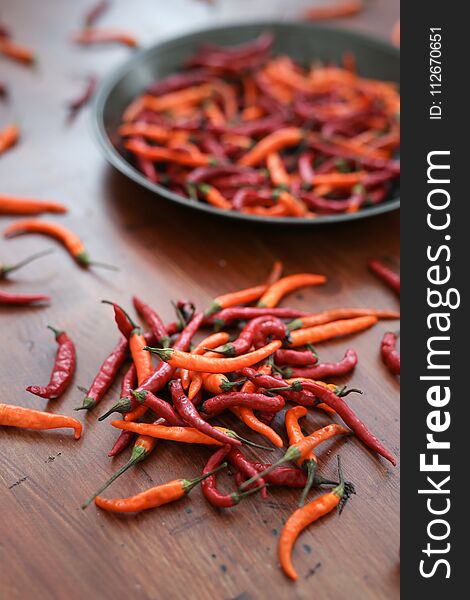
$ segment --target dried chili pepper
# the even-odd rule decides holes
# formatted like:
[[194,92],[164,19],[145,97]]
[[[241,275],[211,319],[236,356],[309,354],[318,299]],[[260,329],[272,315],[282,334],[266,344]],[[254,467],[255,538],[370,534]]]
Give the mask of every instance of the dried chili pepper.
[[[305,471],[294,467],[281,466],[275,468],[265,476],[266,483],[272,486],[295,488],[304,488],[307,481],[307,475]],[[253,462],[251,463],[259,473],[264,471],[271,465],[268,463],[264,463]],[[235,474],[235,479],[239,488],[246,479],[244,475],[240,472]]]
[[345,335],[349,335],[356,332],[362,331],[376,324],[378,320],[376,316],[366,316],[349,319],[339,320],[311,327],[296,330],[291,332],[291,341],[289,345],[295,347],[307,344],[313,344],[336,337]]
[[11,237],[27,233],[39,233],[56,239],[63,244],[79,265],[84,267],[95,266],[116,270],[114,266],[91,260],[80,238],[73,232],[63,226],[56,223],[34,219],[24,219],[14,222],[4,230],[5,237]]
[[138,44],[136,37],[128,32],[112,28],[96,28],[88,27],[74,35],[73,40],[76,44],[85,45],[116,43],[121,44],[133,48],[137,46]]
[[332,309],[298,318],[292,321],[288,324],[288,328],[292,331],[296,329],[306,328],[331,322],[332,321],[347,319],[366,316],[374,316],[378,319],[396,319],[400,318],[400,313],[395,311],[370,309],[350,308],[341,308],[339,309]]
[[201,432],[193,427],[166,426],[153,424],[139,423],[120,421],[112,421],[111,425],[116,428],[141,434],[147,436],[174,441],[194,444],[223,445],[223,443]]
[[110,6],[109,0],[100,0],[88,10],[84,18],[84,23],[85,27],[89,27],[93,26],[96,22]]
[[231,307],[214,314],[208,319],[208,323],[212,323],[219,329],[224,327],[237,320],[243,320],[243,321],[265,316],[269,316],[276,317],[280,319],[295,319],[308,315],[305,311],[287,308],[271,308],[249,307]]
[[214,313],[230,307],[248,303],[256,301],[263,293],[266,288],[266,285],[261,285],[218,296],[213,299],[209,308],[205,312],[205,316],[208,317]]
[[75,432],[75,439],[80,439],[82,431],[82,424],[76,419],[63,415],[53,414],[12,405],[0,404],[0,426],[9,426],[37,430],[44,430],[60,428],[72,428]]
[[369,269],[391,289],[400,297],[400,276],[389,268],[378,259],[369,259],[368,264]]
[[85,390],[85,397],[82,406],[75,409],[76,411],[83,410],[92,410],[102,399],[114,381],[119,371],[127,356],[128,340],[122,336],[115,347],[102,364],[88,391]]
[[215,469],[191,480],[181,479],[174,480],[151,488],[134,496],[128,498],[107,500],[98,496],[95,499],[96,506],[104,510],[117,513],[131,513],[158,507],[165,504],[176,501],[186,495],[197,485],[215,473],[226,467],[226,463],[223,463]]
[[231,358],[215,358],[197,355],[192,355],[172,348],[162,349],[154,348],[146,346],[145,349],[157,354],[163,361],[167,362],[174,367],[181,367],[206,373],[221,373],[235,371],[244,367],[252,365],[266,358],[281,346],[281,341],[274,341],[259,349],[237,357]]
[[40,303],[47,303],[50,301],[50,297],[46,295],[40,294],[20,294],[16,293],[14,294],[7,292],[3,290],[0,290],[0,305],[8,305],[25,306],[32,305]]
[[36,386],[30,386],[25,389],[35,395],[48,399],[54,399],[58,398],[66,391],[70,384],[74,375],[76,367],[76,351],[74,343],[66,333],[49,326],[47,327],[54,333],[58,346],[57,352],[54,365],[48,385],[44,387]]
[[39,258],[49,254],[53,251],[51,250],[44,250],[46,251],[39,252],[24,259],[14,264],[4,264],[0,262],[0,279],[7,277],[11,273],[29,264]]
[[133,301],[135,307],[138,313],[143,317],[150,328],[158,343],[164,347],[169,346],[170,340],[165,326],[158,314],[138,297],[134,296]]
[[289,518],[285,525],[280,537],[279,544],[279,557],[281,566],[287,576],[294,580],[298,580],[298,576],[293,566],[291,555],[295,542],[301,532],[309,525],[338,507],[340,514],[343,509],[346,502],[351,495],[355,493],[354,486],[350,483],[344,481],[340,460],[338,456],[338,469],[340,482],[337,487],[306,505],[296,510]]
[[67,212],[67,208],[62,204],[55,202],[18,197],[2,194],[0,196],[0,214],[25,215],[36,214],[44,212],[63,213]]
[[16,43],[6,37],[0,37],[0,53],[7,57],[27,65],[33,64],[35,61],[35,56],[32,50],[22,45]]
[[396,350],[397,336],[394,332],[388,332],[384,334],[381,343],[381,353],[382,359],[384,363],[388,368],[390,372],[394,375],[400,375],[400,353]]

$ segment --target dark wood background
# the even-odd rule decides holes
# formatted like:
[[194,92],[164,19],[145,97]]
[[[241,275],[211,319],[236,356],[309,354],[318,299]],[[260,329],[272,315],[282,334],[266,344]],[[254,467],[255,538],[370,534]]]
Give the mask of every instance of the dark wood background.
[[[61,249],[15,276],[5,288],[24,292],[43,291],[53,296],[50,308],[0,309],[0,401],[71,414],[83,397],[74,385],[60,401],[48,404],[24,391],[27,385],[46,382],[56,349],[46,324],[66,329],[78,345],[78,368],[74,384],[88,386],[100,362],[118,339],[109,309],[98,302],[108,297],[128,306],[134,292],[159,309],[164,319],[172,319],[171,299],[188,296],[203,308],[214,295],[262,281],[275,258],[284,261],[286,273],[310,271],[328,274],[328,285],[296,295],[289,304],[313,311],[339,306],[397,307],[397,300],[365,270],[368,255],[399,257],[399,213],[347,225],[299,230],[245,226],[205,217],[161,201],[108,168],[92,137],[88,110],[72,126],[65,126],[65,103],[81,89],[83,79],[91,72],[103,74],[127,57],[123,48],[78,48],[68,41],[91,2],[2,0],[0,18],[10,23],[18,39],[38,49],[38,65],[33,71],[0,58],[0,78],[7,81],[12,91],[9,103],[0,107],[0,126],[13,120],[21,124],[22,140],[18,147],[0,158],[0,191],[56,199],[71,207],[63,222],[79,232],[95,257],[121,266],[120,273],[79,270]],[[277,564],[277,541],[284,521],[295,508],[298,494],[288,490],[271,490],[267,502],[253,496],[231,511],[218,512],[206,503],[198,489],[180,503],[126,518],[101,513],[93,506],[83,513],[79,504],[128,457],[122,456],[112,462],[106,455],[117,434],[107,423],[96,423],[96,414],[80,415],[86,430],[79,443],[63,432],[39,433],[1,429],[0,434],[0,593],[1,599],[158,598],[303,598],[365,600],[399,597],[399,472],[367,452],[356,440],[327,444],[320,454],[322,472],[334,477],[335,455],[341,451],[348,478],[356,483],[357,493],[339,519],[335,513],[302,534],[293,557],[301,578],[295,585],[285,579]],[[293,16],[297,2],[221,2],[214,9],[194,0],[116,2],[101,23],[131,29],[146,43],[234,16]],[[378,350],[380,338],[390,324],[382,323],[361,336],[320,346],[324,359],[338,359],[349,345],[358,351],[360,362],[351,381],[366,393],[349,399],[357,411],[392,451],[399,453],[399,387],[381,363]],[[108,491],[109,496],[128,495],[174,477],[198,474],[210,453],[205,447],[195,450],[168,442],[159,445],[152,458],[125,476]],[[387,37],[399,11],[398,0],[372,0],[363,15],[340,24]],[[0,260],[10,261],[55,244],[36,235],[0,242]],[[308,429],[321,424],[326,419],[317,413],[309,416]],[[117,384],[101,406],[109,406],[118,396]],[[2,229],[12,220],[1,216]]]

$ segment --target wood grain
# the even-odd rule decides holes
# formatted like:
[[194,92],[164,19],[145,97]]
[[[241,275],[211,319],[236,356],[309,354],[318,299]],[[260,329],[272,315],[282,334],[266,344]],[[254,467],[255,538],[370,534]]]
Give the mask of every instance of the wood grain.
[[[398,307],[395,298],[365,270],[368,255],[399,257],[399,219],[397,213],[347,225],[301,230],[247,226],[195,214],[159,200],[108,168],[90,133],[89,114],[82,114],[71,127],[65,125],[65,104],[80,88],[90,71],[103,75],[128,55],[124,48],[79,49],[68,40],[90,2],[43,2],[3,0],[1,17],[13,27],[17,39],[38,49],[39,63],[34,71],[0,59],[0,75],[11,87],[10,104],[0,106],[0,123],[19,121],[23,132],[21,145],[0,159],[0,191],[56,199],[69,205],[70,213],[61,220],[81,235],[95,258],[120,265],[121,272],[81,271],[58,246],[55,253],[14,276],[5,289],[48,292],[54,300],[49,308],[0,309],[0,401],[70,413],[83,399],[75,385],[63,398],[49,405],[24,391],[27,385],[46,382],[56,348],[46,324],[66,329],[77,344],[79,361],[75,384],[87,386],[117,338],[110,310],[99,301],[107,297],[129,306],[133,292],[159,309],[165,320],[173,318],[170,300],[188,296],[203,308],[215,294],[262,281],[275,258],[284,261],[286,272],[310,271],[328,274],[328,285],[293,295],[289,304],[313,311],[338,306]],[[181,502],[145,514],[123,518],[98,512],[93,506],[83,513],[79,504],[127,458],[112,461],[105,457],[117,434],[107,423],[96,423],[96,414],[81,415],[86,433],[80,442],[61,432],[42,433],[0,430],[0,595],[1,599],[160,598],[230,599],[303,598],[365,600],[398,598],[399,569],[399,473],[368,452],[355,440],[333,442],[320,454],[322,472],[334,477],[335,456],[340,450],[348,478],[356,483],[357,493],[339,519],[334,513],[303,534],[293,556],[301,578],[294,586],[284,578],[277,565],[277,542],[283,523],[295,507],[298,494],[288,490],[271,490],[267,502],[253,496],[231,511],[218,512],[206,503],[198,489]],[[351,381],[366,392],[350,399],[356,410],[393,452],[399,453],[399,386],[381,363],[378,350],[381,337],[390,324],[382,323],[362,335],[321,345],[321,356],[337,360],[350,345],[358,351],[360,363]],[[102,24],[121,26],[140,34],[145,43],[230,16],[234,3],[221,2],[215,10],[189,0],[166,3],[116,1]],[[206,448],[194,449],[168,442],[159,445],[153,457],[115,483],[108,495],[129,495],[175,476],[190,477],[200,472],[210,453]],[[372,1],[363,16],[343,24],[387,36],[398,13],[398,2]],[[7,262],[55,244],[39,236],[0,241],[0,259]],[[269,16],[286,16],[286,3],[275,2]],[[307,428],[322,424],[326,417],[310,415]],[[117,384],[102,404],[108,407],[118,395]],[[243,3],[244,19],[250,15],[252,3]],[[12,220],[0,217],[2,230]],[[266,456],[249,450],[250,456]]]

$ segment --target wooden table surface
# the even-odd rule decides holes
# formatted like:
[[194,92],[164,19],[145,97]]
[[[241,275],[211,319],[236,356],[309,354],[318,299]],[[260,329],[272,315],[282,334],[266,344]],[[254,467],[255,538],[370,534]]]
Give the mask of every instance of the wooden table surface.
[[[70,36],[90,2],[3,0],[0,18],[10,23],[18,40],[37,48],[39,63],[33,71],[0,58],[0,75],[11,87],[10,103],[0,106],[0,125],[15,120],[23,129],[20,146],[0,158],[1,192],[57,199],[71,208],[60,220],[82,236],[94,257],[119,265],[121,272],[81,271],[61,249],[11,278],[5,289],[24,292],[43,291],[53,296],[49,308],[0,309],[0,401],[71,414],[83,398],[76,385],[87,386],[117,337],[110,309],[99,301],[107,297],[128,306],[133,292],[143,297],[168,320],[172,318],[171,298],[190,297],[202,308],[215,294],[261,282],[275,259],[283,260],[286,273],[309,271],[328,274],[328,285],[290,297],[290,305],[314,311],[337,306],[366,306],[397,309],[397,300],[365,270],[368,255],[399,257],[399,214],[395,213],[346,225],[298,230],[246,226],[209,218],[160,201],[107,166],[92,136],[88,111],[66,127],[64,106],[91,71],[102,75],[127,57],[125,48],[78,48],[69,43]],[[399,470],[374,457],[355,439],[326,444],[320,455],[322,473],[335,476],[335,455],[340,451],[348,478],[356,483],[357,493],[339,519],[335,513],[303,533],[293,557],[301,579],[294,585],[278,569],[277,544],[284,521],[296,507],[297,491],[270,489],[268,501],[252,496],[235,509],[218,512],[205,502],[198,488],[177,504],[128,518],[102,513],[93,506],[83,513],[79,504],[128,457],[109,460],[106,455],[117,434],[108,423],[97,423],[95,414],[74,413],[85,423],[84,437],[77,443],[65,432],[29,432],[3,428],[0,433],[0,591],[1,599],[162,598],[302,598],[363,600],[399,597]],[[338,360],[348,346],[357,349],[360,363],[350,381],[366,393],[350,398],[350,403],[392,451],[399,453],[399,386],[380,362],[378,347],[384,331],[399,325],[382,322],[362,335],[321,345],[321,357]],[[244,17],[259,16],[263,2],[221,2],[215,9],[198,2],[175,0],[169,3],[140,0],[132,3],[117,0],[102,22],[136,31],[145,43],[213,22],[232,18],[237,3]],[[127,474],[108,491],[109,496],[128,495],[177,476],[190,477],[200,472],[210,452],[167,442],[159,445],[153,457]],[[24,391],[27,385],[46,383],[56,349],[46,324],[66,329],[78,347],[78,367],[74,384],[61,400],[49,403]],[[386,36],[398,14],[398,0],[375,0],[363,15],[341,24]],[[37,235],[0,242],[0,259],[8,262],[56,244]],[[292,16],[296,2],[273,2],[269,15]],[[317,413],[308,416],[307,430],[327,421]],[[118,382],[102,403],[108,407],[118,397]],[[13,219],[0,217],[2,230]]]

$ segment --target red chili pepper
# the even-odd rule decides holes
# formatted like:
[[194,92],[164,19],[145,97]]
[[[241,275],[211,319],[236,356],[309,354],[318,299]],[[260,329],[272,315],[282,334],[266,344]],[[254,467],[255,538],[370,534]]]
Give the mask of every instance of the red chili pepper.
[[89,27],[93,26],[96,22],[108,8],[109,8],[110,4],[109,0],[99,0],[86,14],[84,18],[84,23],[85,27]]
[[311,367],[299,368],[294,368],[288,367],[283,369],[283,374],[285,378],[300,377],[310,378],[316,380],[322,380],[326,378],[345,375],[351,372],[356,366],[358,359],[356,352],[352,349],[348,349],[345,354],[343,359],[336,363],[321,363]]
[[308,136],[308,145],[314,149],[327,155],[343,158],[354,162],[368,168],[386,170],[390,171],[394,176],[400,174],[400,163],[394,160],[390,160],[361,155],[353,151],[338,147],[328,143],[319,142],[314,138]]
[[47,327],[54,333],[58,346],[55,362],[48,385],[44,387],[36,386],[30,386],[25,389],[31,393],[47,399],[54,399],[58,398],[66,391],[70,384],[74,375],[76,366],[76,352],[74,343],[64,331],[60,331],[50,326]]
[[[254,347],[260,347],[265,345],[267,335],[273,333],[278,339],[283,339],[289,336],[289,332],[285,324],[278,319],[269,315],[258,317],[249,321],[242,331],[237,339],[232,342],[225,344],[215,351],[228,357],[238,356],[249,351],[253,344],[256,332],[261,331],[261,335],[256,339],[260,344]],[[268,329],[263,329],[266,323]]]
[[274,355],[274,361],[277,366],[311,366],[317,363],[318,357],[313,349],[301,350],[279,349]]
[[400,375],[400,354],[396,348],[397,338],[397,334],[390,332],[386,332],[382,339],[381,346],[381,353],[382,359],[384,363],[388,368],[393,375]]
[[125,337],[121,337],[118,343],[102,364],[88,391],[79,388],[86,393],[82,406],[75,409],[76,411],[83,410],[91,410],[100,402],[114,381],[119,371],[127,356],[128,342]]
[[193,427],[202,433],[223,443],[229,444],[240,445],[241,442],[230,437],[213,427],[202,418],[193,404],[186,396],[182,387],[180,380],[174,381],[170,384],[170,390],[174,406],[181,417],[189,426]]
[[184,426],[185,422],[181,419],[170,404],[148,391],[145,390],[140,392],[130,391],[140,404],[141,403],[152,410],[157,416],[166,420],[168,424],[176,426]]
[[[227,444],[216,451],[208,460],[201,474],[208,476],[202,481],[201,486],[202,492],[209,503],[218,508],[229,508],[234,506],[240,502],[242,498],[254,492],[250,490],[248,493],[235,492],[230,494],[223,494],[217,490],[217,477],[214,470],[220,467],[231,446]],[[259,487],[254,490],[258,491]]]
[[92,75],[88,77],[86,85],[81,93],[73,100],[69,102],[67,107],[69,112],[68,115],[68,122],[71,123],[76,117],[82,108],[88,104],[91,100],[93,96],[97,86],[98,81],[96,76]]
[[[301,469],[293,467],[281,466],[277,467],[265,476],[266,483],[272,486],[295,488],[304,488],[307,482],[307,473]],[[269,463],[264,464],[264,463],[253,462],[251,463],[258,472],[259,473],[271,466]],[[235,474],[236,482],[239,487],[248,479],[240,472]]]
[[314,394],[306,390],[298,391],[295,390],[286,382],[282,378],[264,374],[259,374],[254,368],[246,367],[236,372],[241,376],[246,377],[258,387],[267,389],[274,388],[279,388],[279,394],[289,401],[306,406],[317,406],[318,402]]
[[221,394],[208,399],[204,403],[201,409],[205,416],[212,417],[217,415],[233,407],[245,407],[257,410],[276,413],[283,408],[285,404],[284,399],[280,396],[269,397],[267,402],[267,395],[259,393],[230,392],[229,393]]
[[0,305],[14,305],[18,306],[23,305],[23,306],[41,303],[46,303],[50,302],[50,297],[46,295],[40,294],[12,294],[3,290],[0,290]]
[[[236,467],[244,474],[248,477],[252,477],[258,474],[258,470],[254,466],[244,455],[238,448],[231,447],[231,448],[227,456],[231,464],[232,464]],[[265,485],[266,481],[262,478],[258,480],[256,487],[263,486],[261,493],[264,499],[267,495]]]
[[126,449],[127,449],[132,442],[136,434],[130,431],[122,430],[109,454],[108,452],[108,457],[114,457],[118,455]]
[[391,289],[400,297],[400,276],[389,268],[378,259],[368,259],[368,265],[369,269],[379,278]]
[[157,313],[140,299],[134,295],[133,302],[135,307],[139,314],[143,317],[150,328],[156,340],[156,342],[164,347],[168,346],[170,341],[167,331],[163,322]]
[[256,318],[269,316],[281,319],[296,319],[309,314],[304,311],[286,308],[236,307],[231,307],[216,313],[204,321],[205,324],[214,324],[218,329],[222,328],[236,320],[242,320],[246,321]]

